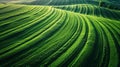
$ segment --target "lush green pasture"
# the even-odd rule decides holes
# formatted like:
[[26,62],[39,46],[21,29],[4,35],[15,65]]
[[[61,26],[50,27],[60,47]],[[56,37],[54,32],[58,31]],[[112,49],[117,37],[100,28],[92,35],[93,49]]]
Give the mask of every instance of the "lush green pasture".
[[114,10],[102,7],[96,6],[97,5],[84,4],[56,6],[28,5],[5,4],[4,4],[0,4],[0,66],[3,67],[28,67],[26,66],[35,67],[70,67],[120,67],[120,10]]

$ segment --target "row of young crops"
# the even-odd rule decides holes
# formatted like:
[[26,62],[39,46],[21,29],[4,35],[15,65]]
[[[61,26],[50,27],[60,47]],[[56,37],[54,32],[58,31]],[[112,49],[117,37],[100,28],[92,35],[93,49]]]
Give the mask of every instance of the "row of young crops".
[[89,0],[35,0],[35,1],[27,3],[26,2],[23,4],[28,4],[41,5],[66,5],[70,4],[68,5],[73,4],[84,4],[85,3],[94,4],[98,5],[99,4],[99,0],[91,0],[93,1]]
[[[41,5],[65,5],[78,4],[90,4],[99,5],[101,1],[103,4],[104,2],[104,7],[106,4],[114,6],[115,5],[119,5],[120,1],[120,0],[34,0],[30,2],[26,2],[28,1],[24,2],[24,0],[23,1],[22,3],[27,4]],[[115,3],[115,4],[114,5],[114,3]]]
[[[9,66],[39,66],[60,67],[64,67],[69,66],[78,67],[119,67],[120,65],[120,24],[119,20],[120,16],[119,11],[115,11],[113,10],[105,9],[90,5],[84,5],[76,6],[80,9],[69,6],[60,7],[40,6],[32,6],[9,4],[0,4],[0,66],[4,66],[2,67]],[[102,11],[104,13],[106,14],[102,14]],[[65,10],[61,10],[61,9],[65,9]],[[70,10],[68,11],[64,11],[66,10]],[[75,13],[78,12],[80,13]]]
[[53,7],[57,8],[70,11],[75,12],[82,14],[91,15],[99,17],[110,18],[108,19],[120,20],[119,17],[120,19],[120,11],[118,10],[114,10],[106,8],[101,7],[99,6],[88,4],[77,4],[73,5],[67,5],[55,6]]

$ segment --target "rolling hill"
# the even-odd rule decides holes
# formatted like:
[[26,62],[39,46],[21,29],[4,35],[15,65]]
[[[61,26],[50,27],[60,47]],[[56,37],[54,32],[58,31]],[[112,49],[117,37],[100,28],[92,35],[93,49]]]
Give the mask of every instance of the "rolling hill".
[[29,3],[29,5],[25,4],[12,4],[8,3],[0,4],[0,66],[3,67],[56,67],[120,67],[120,10],[118,9],[112,9],[96,5],[97,4],[91,4],[95,2],[89,2],[84,0],[82,4],[81,4],[76,0],[77,1],[69,0],[43,0],[45,1],[39,0],[39,4],[35,5],[36,1]]

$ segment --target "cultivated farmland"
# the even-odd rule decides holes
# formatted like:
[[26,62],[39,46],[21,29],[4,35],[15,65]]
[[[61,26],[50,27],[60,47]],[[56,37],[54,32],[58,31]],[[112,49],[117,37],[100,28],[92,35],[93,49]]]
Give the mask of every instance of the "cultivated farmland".
[[[120,67],[120,10],[118,6],[116,5],[119,5],[119,0],[118,1],[112,8],[98,3],[100,2],[98,1],[90,1],[86,0],[82,1],[76,0],[75,1],[71,0],[66,0],[65,2],[62,0],[38,0],[36,3],[36,1],[29,3],[21,3],[17,4],[7,3],[1,3],[0,6],[0,67]],[[105,0],[104,2],[108,4],[106,5],[112,6],[110,5],[114,2]]]

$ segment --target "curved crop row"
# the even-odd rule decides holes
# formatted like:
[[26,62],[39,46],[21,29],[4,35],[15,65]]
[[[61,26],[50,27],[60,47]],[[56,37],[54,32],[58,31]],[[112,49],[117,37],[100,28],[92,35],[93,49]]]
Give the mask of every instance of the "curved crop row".
[[[72,11],[79,11],[83,13],[84,14],[81,14],[73,12],[63,10],[52,7],[46,6],[35,6],[15,5],[5,5],[5,8],[1,3],[0,7],[1,11],[0,12],[5,14],[3,15],[2,13],[0,20],[0,66],[31,66],[29,67],[35,66],[39,67],[43,66],[48,67],[68,67],[66,66],[81,67],[119,67],[120,65],[120,36],[120,27],[119,16],[117,21],[117,19],[111,20],[113,19],[106,19],[102,13],[104,13],[103,9],[100,9],[99,13],[95,12],[97,8],[93,6],[90,5],[78,6],[80,9],[72,7],[62,7],[62,9],[68,9]],[[90,16],[91,15],[96,15],[94,14],[103,16],[104,17]],[[112,13],[111,16],[115,16],[116,15],[113,11],[113,15]],[[110,16],[106,14],[107,18]],[[13,9],[9,10],[12,6]],[[106,11],[105,12],[109,13],[110,12]],[[17,7],[19,6],[20,8]]]
[[[119,5],[120,1],[118,0],[113,0],[115,1],[111,0],[30,0],[30,2],[28,1],[22,0],[21,3],[25,4],[39,5],[66,5],[79,4],[89,4],[102,5],[102,7],[108,6],[112,7],[110,6],[118,6],[119,8]],[[20,2],[15,1],[17,2],[15,3],[20,3]],[[101,3],[102,4],[99,3],[100,1]],[[4,2],[4,1],[3,0],[3,2]],[[9,2],[9,1],[8,0],[8,2]],[[114,3],[115,3],[115,4],[114,5]]]
[[34,1],[33,1],[29,3],[25,3],[23,4],[28,4],[41,5],[64,5],[77,4],[87,3],[92,4],[97,4],[95,5],[100,4],[98,2],[100,1],[96,1],[84,0],[36,0]]
[[77,4],[75,5],[65,5],[59,6],[55,6],[53,7],[57,8],[70,11],[82,14],[91,15],[101,17],[107,18],[111,19],[120,20],[119,18],[120,16],[120,11],[118,10],[113,10],[101,7],[95,5],[87,4]]

